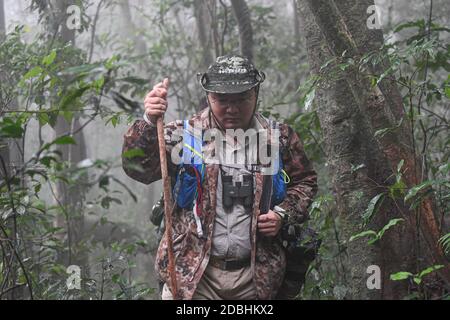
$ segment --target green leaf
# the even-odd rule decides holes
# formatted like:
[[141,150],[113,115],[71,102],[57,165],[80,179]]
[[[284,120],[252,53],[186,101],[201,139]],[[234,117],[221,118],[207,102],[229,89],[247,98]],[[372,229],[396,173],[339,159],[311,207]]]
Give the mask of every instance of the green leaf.
[[34,190],[37,195],[39,192],[40,192],[42,184],[41,186],[40,182],[38,185],[37,183],[34,187]]
[[398,123],[391,127],[380,129],[375,132],[374,136],[377,138],[382,138],[388,133],[394,132],[395,131],[402,126],[403,121],[403,117]]
[[413,276],[413,274],[409,272],[397,272],[399,273],[392,274],[390,275],[390,279],[395,281],[408,279],[409,277]]
[[343,64],[338,64],[338,67],[343,71],[344,71],[351,65],[348,63],[341,63]]
[[435,181],[433,180],[427,180],[417,185],[410,189],[404,199],[405,202],[409,201],[411,198],[415,197],[417,193],[426,188],[432,185]]
[[120,78],[122,79],[117,79],[117,81],[121,81],[133,84],[140,86],[144,86],[149,84],[149,79],[145,79],[136,77],[129,76],[131,77]]
[[111,58],[106,61],[105,61],[104,65],[106,69],[110,70],[114,68],[115,64],[119,59],[120,58],[116,55],[113,55]]
[[445,89],[445,94],[448,99],[450,99],[450,87],[445,87],[444,91]]
[[38,113],[37,116],[40,126],[43,126],[49,122],[49,115],[46,113]]
[[143,150],[139,148],[135,148],[125,151],[122,155],[122,157],[127,158],[131,158],[145,156],[145,154]]
[[[27,280],[24,274],[22,273],[20,273],[17,281],[17,284],[21,284],[22,285],[27,283]],[[19,270],[21,270],[20,268]]]
[[59,145],[72,144],[76,144],[76,142],[74,138],[70,136],[61,136],[54,140],[53,143]]
[[117,125],[120,121],[120,113],[117,113],[115,114],[108,119],[105,123],[106,126],[110,121],[113,126],[114,127],[118,126]]
[[5,125],[2,124],[1,130],[5,137],[14,138],[20,138],[23,136],[24,132],[23,128],[17,123],[15,123],[11,122],[13,123],[8,123]]
[[102,225],[106,225],[104,224],[108,223],[108,221],[107,217],[102,216],[100,219],[100,224]]
[[92,85],[93,85],[93,86],[96,90],[99,95],[100,93],[100,92],[105,83],[105,78],[102,76],[100,76],[100,78],[94,81]]
[[118,283],[120,282],[120,275],[118,274],[114,274],[111,279],[113,281],[111,282]]
[[375,137],[379,137],[381,138],[386,134],[391,131],[391,128],[385,128],[377,130],[374,134]]
[[36,66],[30,70],[24,75],[23,80],[27,80],[28,79],[33,78],[41,74],[42,74],[43,71],[42,67],[38,66]]
[[377,237],[379,239],[381,239],[385,232],[392,227],[399,223],[400,222],[405,220],[401,218],[396,218],[398,219],[392,219],[378,232]]
[[106,209],[109,209],[111,201],[112,202],[114,202],[120,205],[122,204],[121,200],[119,199],[108,196],[105,196],[101,201],[101,206]]
[[48,66],[53,63],[56,57],[56,52],[54,49],[51,53],[42,59],[42,64],[46,66]]
[[393,185],[389,186],[389,193],[391,197],[391,198],[395,199],[396,198],[402,197],[405,192],[405,190],[407,187],[403,180],[397,180]]
[[53,128],[55,128],[56,123],[58,118],[59,112],[57,111],[53,111],[55,112],[51,112],[47,113],[48,117],[49,117],[48,122],[49,125]]
[[378,77],[376,84],[377,85],[387,76],[392,73],[394,68],[392,66],[390,67]]
[[71,123],[74,115],[74,113],[70,111],[64,111],[62,112],[64,119],[65,119],[67,123]]
[[103,176],[99,181],[99,188],[106,189],[109,184],[109,176]]
[[75,102],[75,100],[83,95],[85,91],[89,89],[89,87],[82,87],[71,91],[69,93],[62,97],[60,104],[60,109],[62,110],[66,110],[69,105],[74,102]]
[[449,163],[439,166],[438,171],[439,172],[443,175],[447,175],[450,171],[450,163]]
[[313,101],[315,97],[315,89],[313,89],[306,95],[305,100],[304,106],[305,110],[309,110],[311,108]]
[[49,156],[45,156],[41,158],[40,157],[39,162],[49,168],[51,164],[52,161],[57,162],[57,159],[55,157]]
[[450,251],[450,233],[445,234],[447,235],[442,236],[439,240],[439,242],[443,247],[445,251],[446,252]]
[[397,168],[397,173],[400,173],[404,163],[404,160],[403,159],[398,163]]
[[109,209],[110,203],[110,199],[109,197],[105,197],[103,198],[102,198],[101,202],[101,206],[106,209]]
[[[377,85],[378,81],[377,77],[371,77],[371,87],[375,87]],[[379,129],[376,133],[375,131],[375,137],[377,136],[377,132],[380,131]]]
[[320,67],[320,71],[322,71],[326,68],[327,68],[330,63],[335,61],[336,59],[336,57],[334,57],[332,58],[327,61]]
[[416,28],[423,29],[425,28],[425,23],[423,19],[419,19],[421,20],[414,21],[410,21],[405,23],[400,24],[394,28],[394,33],[396,33],[404,29],[416,27]]
[[72,67],[70,67],[62,71],[61,72],[62,75],[72,75],[87,74],[91,71],[97,68],[101,67],[100,64],[83,64],[85,65],[80,65]]
[[142,247],[146,247],[148,244],[146,240],[139,240],[141,241],[137,241],[136,244],[137,245]]
[[421,279],[426,275],[432,273],[432,272],[440,269],[444,267],[444,265],[434,265],[420,272],[419,277]]
[[66,270],[67,270],[63,265],[57,264],[55,264],[49,269],[53,272],[57,274],[64,275],[62,274],[66,274]]
[[384,199],[384,195],[385,194],[381,193],[372,198],[368,205],[367,209],[365,211],[362,217],[363,219],[363,224],[366,225],[370,220],[374,213],[376,213],[381,205]]
[[364,231],[355,235],[352,235],[349,240],[350,242],[362,237],[369,236],[377,237],[377,233],[375,231],[371,230],[367,230],[365,231]]

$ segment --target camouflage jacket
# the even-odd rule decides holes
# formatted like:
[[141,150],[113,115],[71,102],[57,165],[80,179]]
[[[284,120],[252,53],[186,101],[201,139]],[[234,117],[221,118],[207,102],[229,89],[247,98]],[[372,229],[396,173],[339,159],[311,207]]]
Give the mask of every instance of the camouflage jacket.
[[[206,177],[203,182],[202,221],[205,237],[198,237],[195,221],[191,211],[177,208],[173,215],[172,235],[178,285],[178,296],[183,299],[191,299],[209,261],[216,206],[216,196],[219,168],[219,164],[206,164]],[[290,178],[286,197],[280,206],[289,212],[290,222],[303,223],[307,218],[307,210],[317,190],[317,176],[305,154],[299,137],[289,125],[279,124],[280,134],[281,152],[285,170]],[[259,208],[261,197],[263,174],[256,172],[255,177],[256,182],[252,214],[251,233],[251,243],[252,247],[251,264],[258,299],[273,299],[277,293],[283,279],[286,265],[285,253],[279,236],[271,238],[260,235],[257,231],[257,217],[260,213]],[[137,148],[143,150],[144,154],[132,158],[122,157],[123,167],[126,173],[132,178],[145,184],[149,184],[161,179],[158,142],[156,128],[151,126],[142,120],[136,120],[124,135],[123,152]],[[159,245],[155,265],[156,272],[164,282],[170,283],[167,270],[168,263],[167,242],[164,236]],[[183,121],[175,121],[165,125],[165,134],[167,158],[170,159],[171,152],[176,143],[176,139],[172,139],[172,134],[178,129],[183,129]],[[214,128],[215,124],[211,118],[209,109],[205,109],[190,119],[190,123],[201,121],[203,129]],[[169,175],[175,175],[178,168],[168,159]],[[255,113],[255,117],[262,118],[261,114]]]

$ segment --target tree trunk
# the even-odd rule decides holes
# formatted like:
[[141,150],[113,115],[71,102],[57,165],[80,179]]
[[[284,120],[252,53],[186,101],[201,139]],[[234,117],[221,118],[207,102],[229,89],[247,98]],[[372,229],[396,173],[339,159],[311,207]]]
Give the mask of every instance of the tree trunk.
[[[20,139],[14,139],[10,138],[2,141],[0,148],[0,156],[5,166],[0,165],[0,181],[2,180],[6,181],[16,174],[16,168],[22,167],[24,161],[23,156],[24,136]],[[13,287],[16,285],[17,281],[19,265],[12,251],[5,257],[6,261],[11,261],[11,267],[8,280],[4,279],[4,281],[9,281],[9,287]],[[16,248],[18,247],[17,236],[21,237],[20,230],[17,230],[17,224],[15,216],[13,219],[8,219],[7,228],[12,231],[10,237]],[[6,101],[0,101],[0,116],[2,116],[4,111],[10,111],[17,110],[18,106],[18,101],[16,96],[10,100]],[[4,0],[0,0],[0,40],[1,42],[6,35],[6,19],[4,7]],[[6,299],[11,300],[23,297],[26,292],[23,287],[19,287],[10,291],[5,295]],[[18,177],[20,181],[19,185],[10,184],[11,192],[17,191],[19,188],[24,189],[26,185],[22,175]],[[0,70],[0,82],[7,81],[5,75],[2,74],[2,70]],[[4,267],[7,268],[6,264]]]
[[[316,91],[316,103],[318,107],[318,114],[323,132],[328,163],[338,206],[338,215],[342,224],[341,228],[345,239],[362,231],[360,227],[362,216],[372,198],[385,190],[381,187],[392,173],[385,156],[378,147],[370,127],[368,119],[355,98],[345,76],[340,75],[337,79],[324,81]],[[414,243],[414,225],[407,221],[390,229],[379,242],[371,246],[361,239],[347,243],[346,258],[347,277],[344,282],[350,287],[345,298],[358,299],[402,298],[407,292],[408,288],[406,283],[389,281],[389,274],[403,270],[415,270],[415,261],[414,248],[409,244]],[[321,66],[331,59],[333,55],[310,10],[306,1],[298,1],[303,33],[305,37],[309,63],[313,74],[317,75],[326,74],[328,69],[320,71]],[[366,228],[379,231],[390,219],[401,217],[399,209],[387,198],[378,212]],[[370,265],[379,265],[381,273],[381,290],[369,289],[367,285],[367,270]],[[364,165],[361,169],[353,170],[360,165]]]
[[[122,24],[123,28],[121,30],[123,39],[129,39],[130,35],[136,48],[137,53],[141,56],[146,56],[147,52],[146,40],[140,35],[136,26],[133,22],[134,21],[132,16],[130,7],[129,0],[120,0],[119,4],[122,14]],[[149,68],[148,64],[147,59],[143,59],[143,63],[147,71]]]
[[5,20],[4,5],[4,0],[0,0],[0,34],[5,34],[6,32],[6,24]]
[[205,71],[207,67],[212,64],[213,60],[214,60],[212,52],[212,39],[210,31],[211,18],[209,14],[204,0],[195,0],[193,6],[194,4],[194,14],[196,21],[197,30],[199,43],[202,49],[202,56],[200,64],[200,69]]
[[[293,15],[294,39],[294,50],[298,56],[297,62],[301,60],[301,54],[306,51],[303,49],[302,42],[301,30],[299,13],[297,7],[297,0],[292,0]],[[297,102],[300,98],[298,91],[299,87],[300,87],[303,75],[299,72],[295,72],[292,84],[288,84],[287,90],[290,92],[295,92],[294,101],[296,101],[288,106],[288,114],[295,114],[298,110],[298,106]],[[295,62],[291,64],[294,66]]]
[[[4,9],[4,1],[0,0],[0,41],[3,41],[4,35],[5,37],[6,31]],[[0,150],[0,155],[4,161],[5,163],[9,167],[10,160],[9,159],[9,147],[1,147]],[[9,170],[6,171],[8,172],[2,172],[2,177],[9,176]],[[0,115],[5,107],[6,110],[6,106],[3,105],[3,102],[0,108]]]
[[[58,181],[56,185],[56,194],[57,200],[62,207],[63,213],[58,215],[55,223],[56,227],[61,227],[65,229],[67,233],[67,242],[69,249],[66,263],[79,265],[81,267],[86,267],[87,257],[84,253],[79,253],[77,247],[83,238],[84,221],[83,208],[83,203],[85,196],[81,181],[73,185],[68,185],[64,182]],[[58,151],[62,154],[61,160],[69,163],[69,171],[75,167],[75,165],[86,158],[86,145],[83,132],[81,131],[72,136],[76,141],[76,145],[62,145],[58,146]],[[70,124],[63,117],[59,117],[55,126],[55,136],[58,137],[70,132],[74,132],[81,126],[78,118],[74,118]]]
[[217,1],[215,0],[203,0],[201,5],[204,5],[207,10],[209,19],[209,24],[210,32],[212,40],[212,45],[214,52],[214,56],[216,57],[221,55],[222,54],[220,44],[220,39],[218,29],[217,3]]
[[254,58],[253,51],[253,34],[251,20],[250,11],[248,6],[244,0],[231,0],[232,5],[235,16],[238,24],[240,40],[240,51],[243,56],[245,56],[251,60]]
[[[24,139],[8,139],[7,143],[8,147],[6,148],[0,148],[0,154],[4,159],[7,166],[7,172],[9,176],[14,172],[15,168],[21,167],[24,161],[23,156]],[[6,20],[4,6],[4,0],[0,0],[0,41],[6,34]],[[17,110],[18,106],[18,102],[17,97],[5,104],[0,106],[0,115],[3,110]],[[2,76],[0,74],[0,81],[4,81]],[[22,178],[22,185],[24,182]]]
[[[56,227],[61,227],[65,229],[67,233],[68,257],[63,257],[63,262],[68,265],[73,264],[79,265],[82,269],[87,267],[87,254],[78,252],[77,248],[83,238],[82,229],[83,231],[84,218],[82,210],[82,206],[85,196],[80,183],[68,186],[65,182],[58,181],[56,185],[56,195],[58,203],[62,208],[63,213],[57,216],[55,223]],[[69,163],[69,170],[73,169],[78,162],[86,159],[86,147],[83,130],[72,136],[76,140],[76,145],[58,145],[57,148],[61,155],[61,160]],[[69,30],[66,25],[66,8],[75,2],[72,0],[65,1],[56,1],[54,5],[58,10],[58,23],[59,32],[58,36],[59,40],[65,43],[70,43],[75,46],[75,30]],[[71,136],[80,126],[80,122],[79,117],[75,115],[69,124],[62,116],[58,116],[55,128],[55,136],[58,137],[70,133]]]
[[[336,57],[347,56],[352,57],[356,60],[373,49],[377,49],[382,42],[382,31],[377,29],[369,30],[366,25],[366,12],[368,5],[374,5],[373,1],[366,0],[362,1],[356,0],[344,1],[305,0],[308,5],[331,52]],[[378,85],[372,86],[369,80],[355,68],[346,69],[346,80],[361,111],[368,116],[372,132],[382,129],[396,127],[403,114],[403,105],[398,89],[392,79],[386,79]],[[395,170],[400,161],[404,160],[404,179],[408,189],[420,183],[421,164],[416,156],[412,142],[413,138],[407,121],[403,121],[398,130],[390,132],[376,140],[389,162],[391,169]],[[426,198],[422,203],[417,216],[417,220],[428,247],[428,263],[449,265],[438,242],[440,231],[433,210],[432,198]],[[446,282],[450,284],[450,268],[444,268],[438,272]],[[406,213],[405,217],[411,225],[416,225],[415,213]],[[386,67],[382,64],[371,70],[376,75]]]

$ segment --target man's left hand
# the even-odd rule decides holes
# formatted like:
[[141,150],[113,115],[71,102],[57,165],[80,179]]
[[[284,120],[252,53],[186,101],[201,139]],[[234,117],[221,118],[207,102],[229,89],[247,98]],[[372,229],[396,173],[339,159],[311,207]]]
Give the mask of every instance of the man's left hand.
[[278,214],[271,210],[266,214],[263,214],[258,216],[258,231],[264,235],[267,236],[276,236],[280,229],[282,225],[282,220],[280,216]]

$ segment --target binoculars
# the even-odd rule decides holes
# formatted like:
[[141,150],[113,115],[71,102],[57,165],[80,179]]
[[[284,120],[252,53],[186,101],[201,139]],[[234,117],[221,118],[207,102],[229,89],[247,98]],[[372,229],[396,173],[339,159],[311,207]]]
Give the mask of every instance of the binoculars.
[[233,181],[233,176],[228,176],[224,175],[222,176],[223,196],[223,206],[228,209],[232,207],[236,198],[242,198],[244,207],[248,208],[252,208],[253,198],[253,179],[252,175],[242,175],[242,181]]

